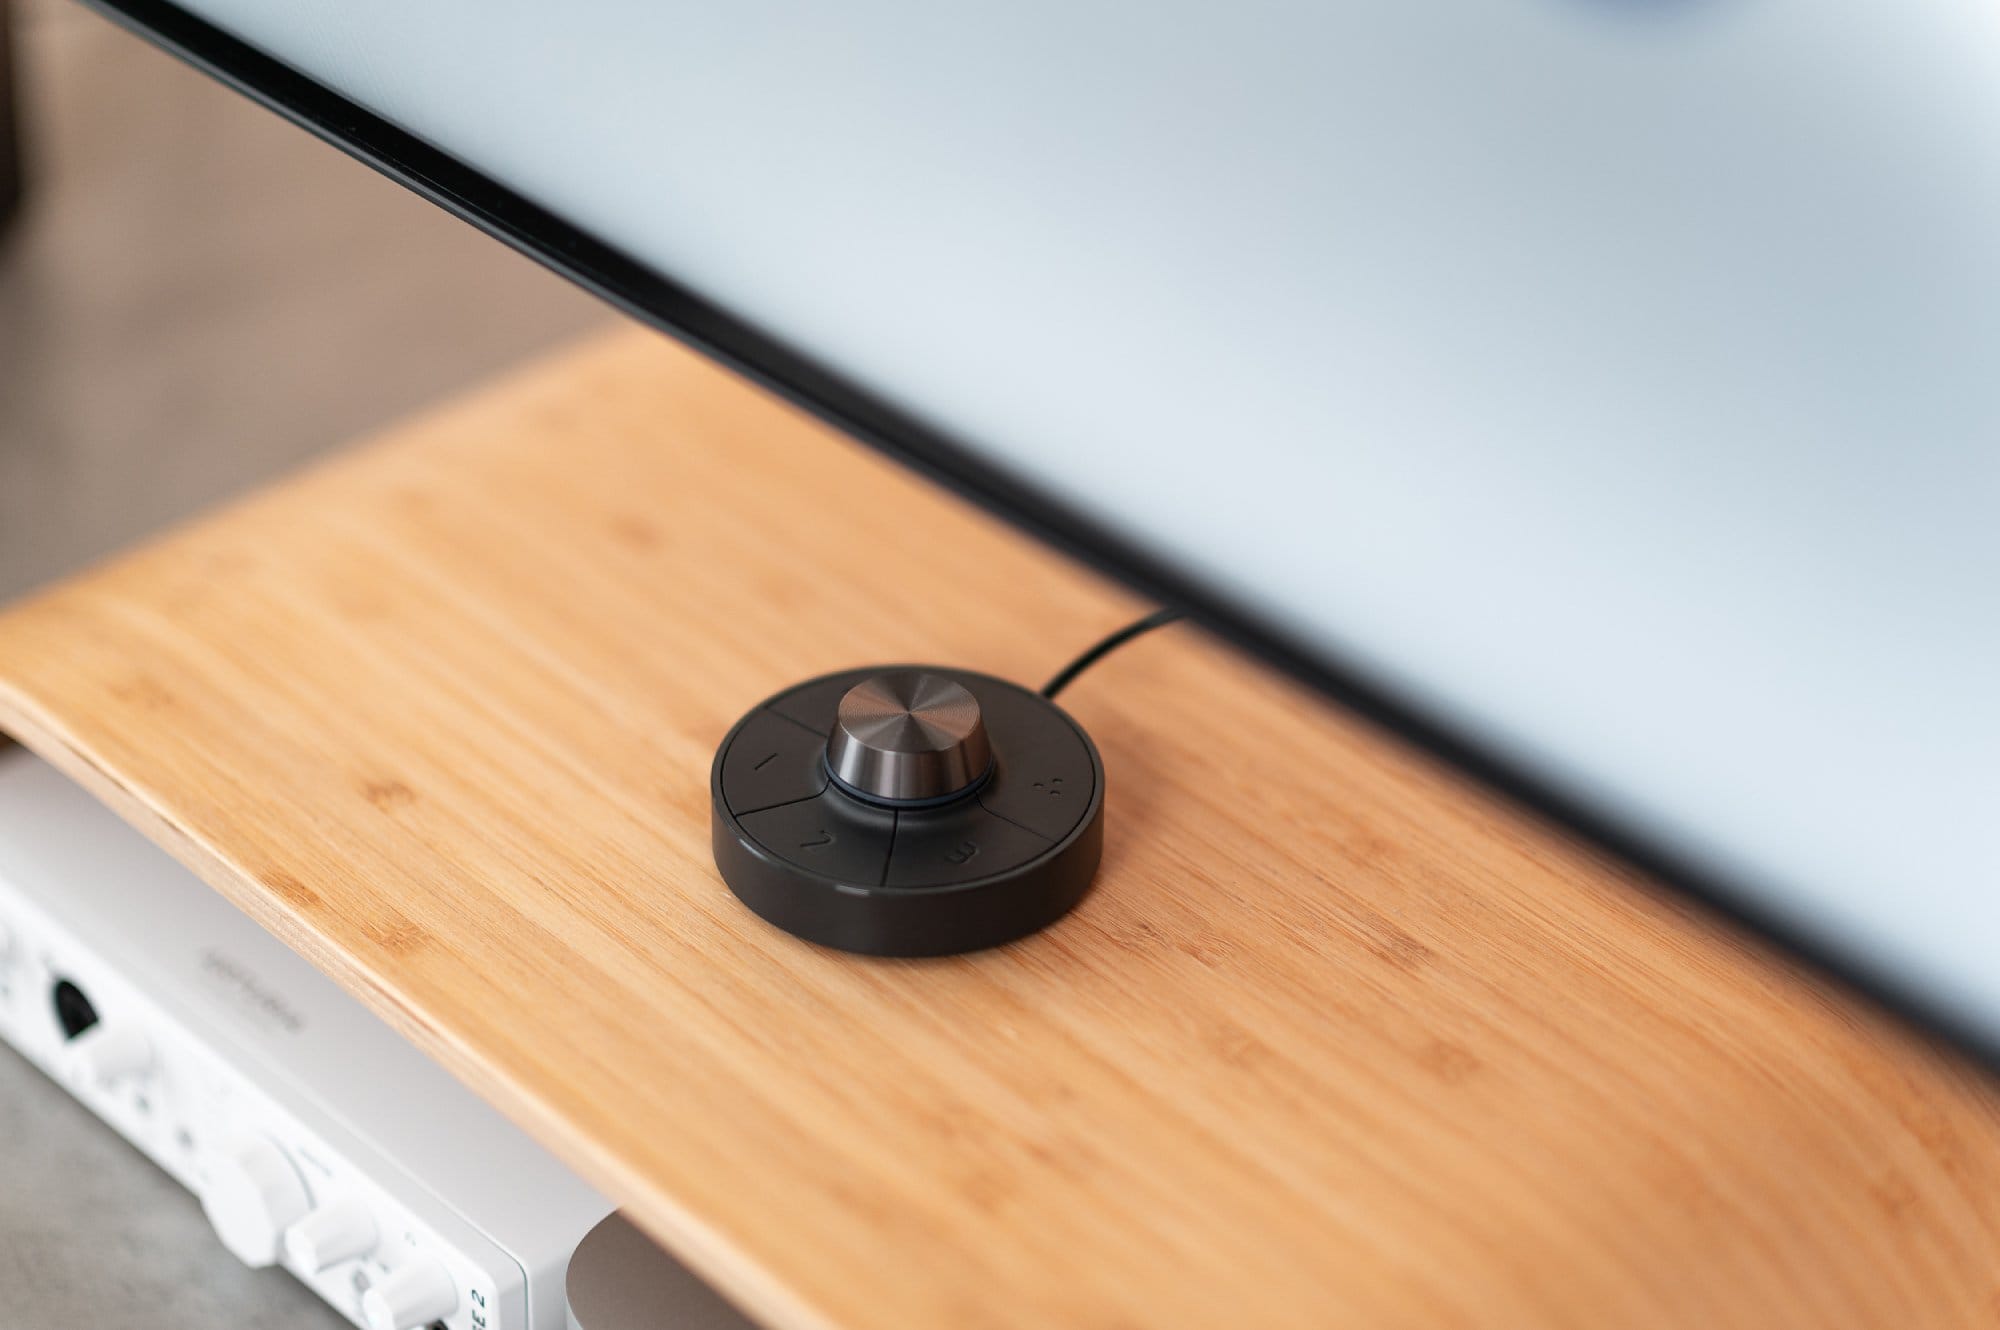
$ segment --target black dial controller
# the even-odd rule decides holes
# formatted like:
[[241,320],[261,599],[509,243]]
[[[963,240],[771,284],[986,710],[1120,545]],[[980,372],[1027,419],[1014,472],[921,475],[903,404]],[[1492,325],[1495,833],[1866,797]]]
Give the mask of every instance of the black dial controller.
[[712,774],[714,855],[724,880],[762,918],[810,941],[855,952],[899,956],[952,954],[997,945],[1045,927],[1073,907],[1086,891],[1098,862],[1102,833],[1103,771],[1095,746],[1065,711],[1033,692],[989,675],[935,667],[879,667],[823,676],[770,698],[736,724],[717,752]]

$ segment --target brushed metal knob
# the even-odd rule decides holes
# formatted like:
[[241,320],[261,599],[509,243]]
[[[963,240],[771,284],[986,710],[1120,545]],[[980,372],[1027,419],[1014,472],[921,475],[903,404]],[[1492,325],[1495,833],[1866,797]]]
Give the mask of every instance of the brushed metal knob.
[[827,750],[828,769],[842,785],[865,798],[894,803],[942,800],[965,790],[985,775],[992,762],[992,753],[978,701],[966,687],[942,675],[914,670],[881,674],[852,687],[841,699]]

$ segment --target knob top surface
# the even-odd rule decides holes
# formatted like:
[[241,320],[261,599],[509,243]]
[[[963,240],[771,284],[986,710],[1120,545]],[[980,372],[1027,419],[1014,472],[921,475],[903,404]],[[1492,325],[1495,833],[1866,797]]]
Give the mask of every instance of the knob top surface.
[[361,1300],[363,1319],[369,1330],[413,1330],[454,1315],[458,1309],[459,1297],[457,1286],[449,1270],[436,1258],[420,1255],[411,1258],[369,1288]]
[[122,1080],[144,1076],[153,1069],[154,1059],[151,1043],[138,1029],[128,1024],[110,1024],[101,1021],[82,1032],[65,1046],[65,1057],[80,1076],[93,1086],[109,1086]]
[[284,1249],[289,1259],[304,1272],[315,1275],[333,1265],[366,1256],[378,1245],[378,1230],[369,1209],[357,1197],[347,1197],[309,1213],[285,1232]]
[[826,755],[830,772],[845,786],[864,797],[887,802],[919,802],[949,798],[976,783],[992,765],[992,753],[978,699],[967,688],[944,675],[918,670],[886,671],[856,684],[840,700]]
[[211,1159],[201,1196],[203,1206],[222,1244],[248,1267],[261,1269],[279,1261],[282,1233],[310,1210],[310,1198],[294,1166],[279,1147],[260,1136],[237,1139]]

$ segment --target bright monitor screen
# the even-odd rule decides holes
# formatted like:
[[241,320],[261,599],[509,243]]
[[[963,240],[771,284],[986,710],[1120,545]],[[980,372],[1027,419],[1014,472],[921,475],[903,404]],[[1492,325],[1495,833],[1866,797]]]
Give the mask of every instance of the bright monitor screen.
[[470,0],[112,0],[112,9],[631,309],[678,332],[1348,700],[1992,1049],[2000,1046],[2000,62],[2000,10],[1982,0],[1347,0],[1332,3],[923,5]]

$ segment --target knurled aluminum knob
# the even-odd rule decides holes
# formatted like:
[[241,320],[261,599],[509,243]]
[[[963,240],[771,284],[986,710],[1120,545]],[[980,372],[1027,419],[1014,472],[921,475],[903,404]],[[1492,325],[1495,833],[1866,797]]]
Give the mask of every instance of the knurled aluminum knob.
[[970,788],[989,772],[993,757],[980,705],[971,690],[936,672],[905,670],[879,674],[854,685],[840,700],[827,747],[828,770],[847,790],[869,800],[898,804],[933,802],[950,798]]

